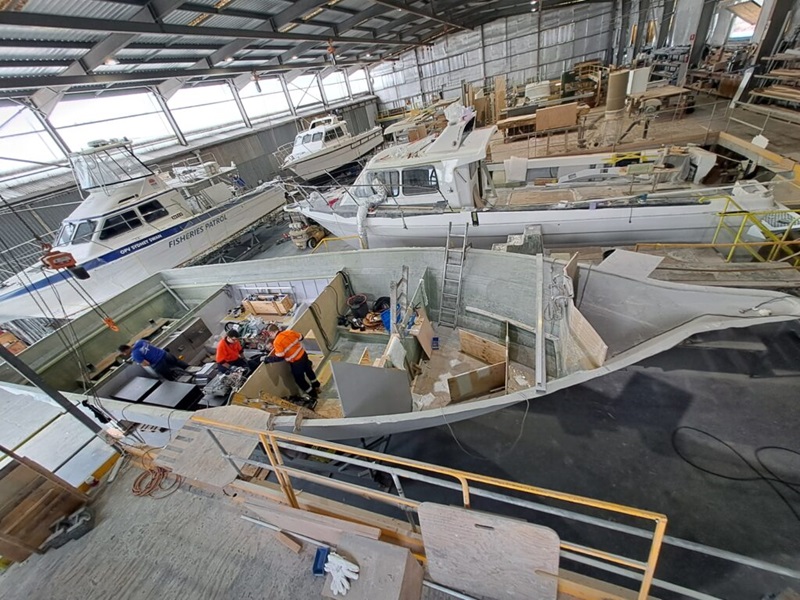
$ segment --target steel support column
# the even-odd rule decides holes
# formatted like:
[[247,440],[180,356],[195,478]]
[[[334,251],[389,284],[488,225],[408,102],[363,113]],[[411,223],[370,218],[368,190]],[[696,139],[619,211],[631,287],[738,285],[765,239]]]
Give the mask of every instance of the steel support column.
[[184,146],[188,146],[188,142],[169,108],[166,100],[159,90],[151,87],[151,91],[156,99],[162,112],[167,120],[177,139],[180,145]]
[[0,344],[0,357],[5,361],[17,372],[28,380],[32,384],[40,389],[75,418],[96,435],[100,435],[103,430],[100,426],[58,391],[53,388],[42,379],[39,375],[17,356]]
[[296,117],[297,115],[297,110],[294,105],[291,97],[285,77],[285,75],[281,73],[278,77],[287,101],[290,108],[291,114]]
[[695,35],[694,41],[689,59],[689,64],[696,66],[699,62],[708,37],[708,33],[718,4],[718,0],[705,0],[700,17]]
[[248,128],[252,130],[253,126],[246,111],[240,96],[236,85],[232,80],[228,80],[227,82],[231,91],[234,100],[242,118],[244,125]]
[[663,0],[663,11],[660,22],[656,44],[656,48],[667,46],[672,27],[676,0]]

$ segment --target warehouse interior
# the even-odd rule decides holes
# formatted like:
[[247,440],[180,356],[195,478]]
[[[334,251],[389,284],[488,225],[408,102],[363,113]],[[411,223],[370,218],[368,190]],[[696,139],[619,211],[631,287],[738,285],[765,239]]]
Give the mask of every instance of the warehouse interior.
[[800,364],[800,0],[0,0],[0,598],[336,598],[402,600],[585,599],[799,600],[800,416],[796,404]]

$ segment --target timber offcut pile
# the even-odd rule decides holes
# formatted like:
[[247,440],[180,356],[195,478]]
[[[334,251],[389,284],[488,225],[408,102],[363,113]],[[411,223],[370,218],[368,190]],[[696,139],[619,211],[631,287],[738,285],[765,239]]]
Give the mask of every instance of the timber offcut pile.
[[753,95],[763,97],[794,102],[800,104],[800,89],[792,86],[786,85],[776,84],[761,89],[757,91],[752,92]]

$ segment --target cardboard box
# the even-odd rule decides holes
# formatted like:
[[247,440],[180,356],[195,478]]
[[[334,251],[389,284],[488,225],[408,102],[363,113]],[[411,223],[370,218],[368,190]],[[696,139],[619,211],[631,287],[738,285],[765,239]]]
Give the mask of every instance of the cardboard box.
[[264,295],[257,296],[253,299],[245,300],[242,303],[243,308],[247,311],[255,315],[286,315],[294,306],[294,302],[289,295],[271,296]]

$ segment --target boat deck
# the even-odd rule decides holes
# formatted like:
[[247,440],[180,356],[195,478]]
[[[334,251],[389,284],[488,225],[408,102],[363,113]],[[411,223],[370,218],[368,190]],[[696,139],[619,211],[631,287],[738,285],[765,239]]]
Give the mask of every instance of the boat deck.
[[[623,185],[585,186],[555,189],[542,186],[530,186],[522,188],[498,189],[498,199],[495,205],[497,207],[522,208],[526,207],[590,201],[622,197],[648,193],[652,193],[652,184],[644,185]],[[684,189],[689,193],[696,189],[685,184],[676,184],[666,186],[662,184],[658,188],[657,192],[665,192]]]

